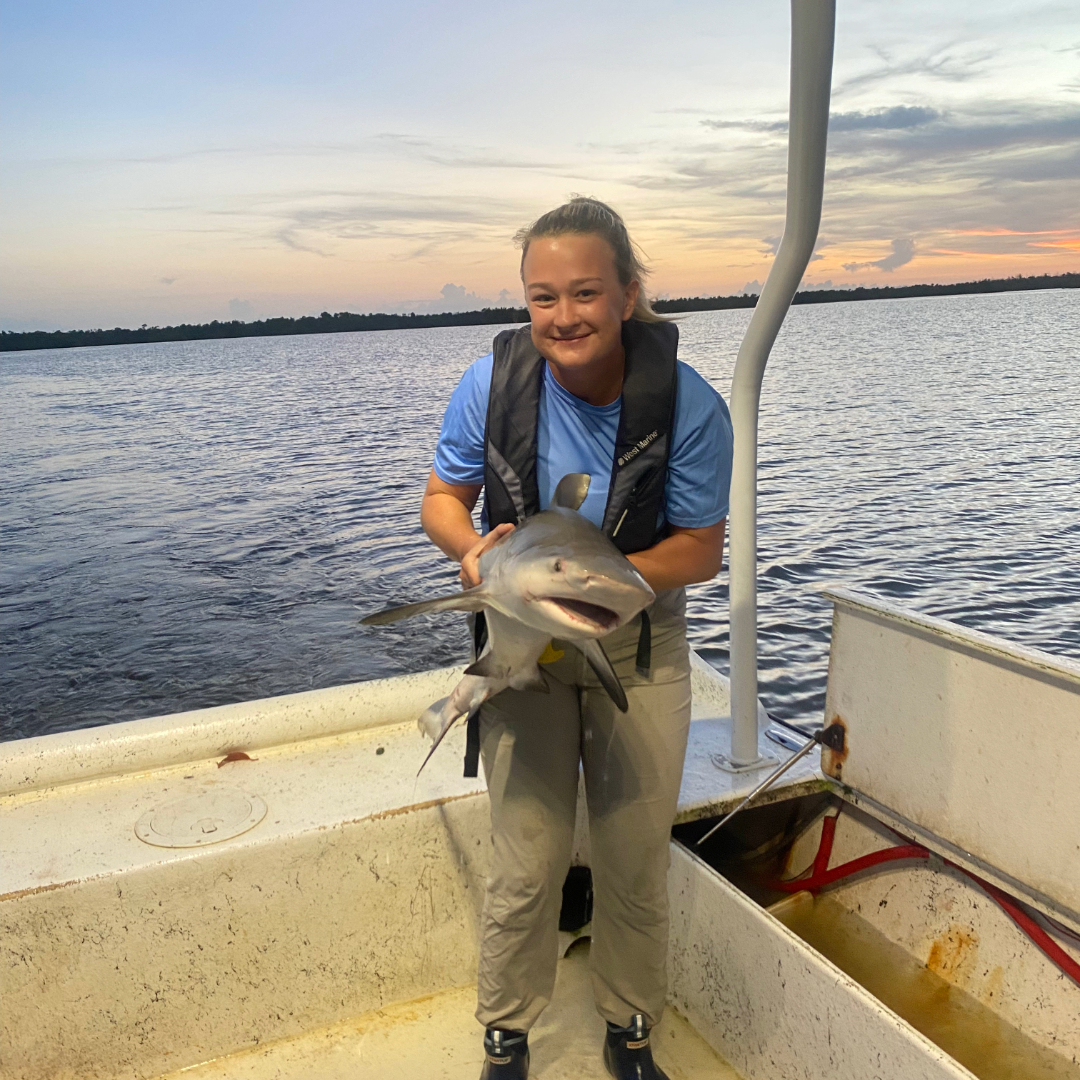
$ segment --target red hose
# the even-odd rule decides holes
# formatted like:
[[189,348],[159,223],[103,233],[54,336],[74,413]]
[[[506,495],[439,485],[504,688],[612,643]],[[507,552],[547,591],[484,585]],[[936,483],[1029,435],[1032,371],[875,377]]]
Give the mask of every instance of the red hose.
[[771,883],[771,887],[784,892],[811,891],[815,892],[853,875],[881,864],[899,860],[928,858],[929,850],[917,844],[908,844],[867,854],[835,868],[818,873],[813,873],[811,877],[787,881],[778,881]]
[[1033,942],[1040,950],[1068,976],[1080,985],[1080,964],[1057,943],[1050,936],[1045,930],[1006,894],[995,886],[961,867],[957,867],[992,897],[1012,920]]
[[[838,815],[824,818],[819,847],[810,871],[810,876],[771,882],[769,888],[788,893],[807,891],[813,893],[859,873],[890,862],[915,859],[928,859],[931,852],[925,847],[914,842],[870,853],[828,870]],[[1052,939],[1049,934],[1006,893],[967,869],[944,859],[945,864],[959,871],[985,891],[1044,955],[1071,979],[1080,986],[1080,963]]]
[[812,875],[815,876],[826,873],[831,856],[839,814],[839,813],[825,817],[822,824],[822,833],[818,850],[812,868]]

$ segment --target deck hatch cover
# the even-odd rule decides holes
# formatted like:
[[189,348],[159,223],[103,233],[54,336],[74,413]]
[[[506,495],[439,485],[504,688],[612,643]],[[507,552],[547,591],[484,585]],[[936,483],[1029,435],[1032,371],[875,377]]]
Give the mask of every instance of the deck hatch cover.
[[135,825],[136,836],[146,844],[167,848],[203,847],[229,840],[254,828],[267,814],[267,805],[261,797],[244,792],[235,787],[215,786],[165,802],[143,814]]

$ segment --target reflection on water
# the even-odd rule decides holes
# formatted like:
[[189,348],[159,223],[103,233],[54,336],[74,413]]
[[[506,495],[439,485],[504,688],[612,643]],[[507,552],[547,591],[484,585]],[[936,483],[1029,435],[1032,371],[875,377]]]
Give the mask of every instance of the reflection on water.
[[789,905],[785,910],[773,909],[776,916],[804,940],[982,1080],[1079,1080],[1080,1068],[1062,1056],[1045,1049],[1007,1023],[973,997],[958,989],[922,964],[870,924],[832,899],[823,897],[809,903]]
[[[4,644],[0,738],[99,724],[432,667],[464,659],[468,644],[460,617],[446,616],[369,630],[357,626],[358,613],[456,587],[454,570],[420,533],[417,512],[445,401],[467,363],[488,349],[495,327],[158,344],[3,355],[0,359],[4,553],[0,576]],[[815,590],[839,582],[1058,654],[1080,656],[1080,349],[1080,296],[1064,291],[824,305],[793,308],[767,371],[762,407],[760,507],[762,697],[781,717],[809,717],[822,709],[830,610]],[[681,318],[682,354],[725,394],[749,311],[699,313]],[[721,669],[727,665],[727,574],[691,592],[693,643]]]

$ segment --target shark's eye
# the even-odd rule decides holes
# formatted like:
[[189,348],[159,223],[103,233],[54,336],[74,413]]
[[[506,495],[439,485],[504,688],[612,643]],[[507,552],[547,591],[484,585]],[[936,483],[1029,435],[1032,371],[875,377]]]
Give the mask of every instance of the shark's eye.
[[552,568],[554,573],[562,573],[563,565],[561,559],[556,559],[554,563]]

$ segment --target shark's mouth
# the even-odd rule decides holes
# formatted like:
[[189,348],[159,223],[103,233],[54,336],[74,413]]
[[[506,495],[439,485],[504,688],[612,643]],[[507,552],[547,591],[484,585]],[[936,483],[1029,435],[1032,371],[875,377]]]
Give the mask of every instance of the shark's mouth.
[[617,613],[607,608],[576,599],[561,597],[545,597],[544,600],[556,606],[574,623],[606,632],[615,629],[619,623],[619,617]]

